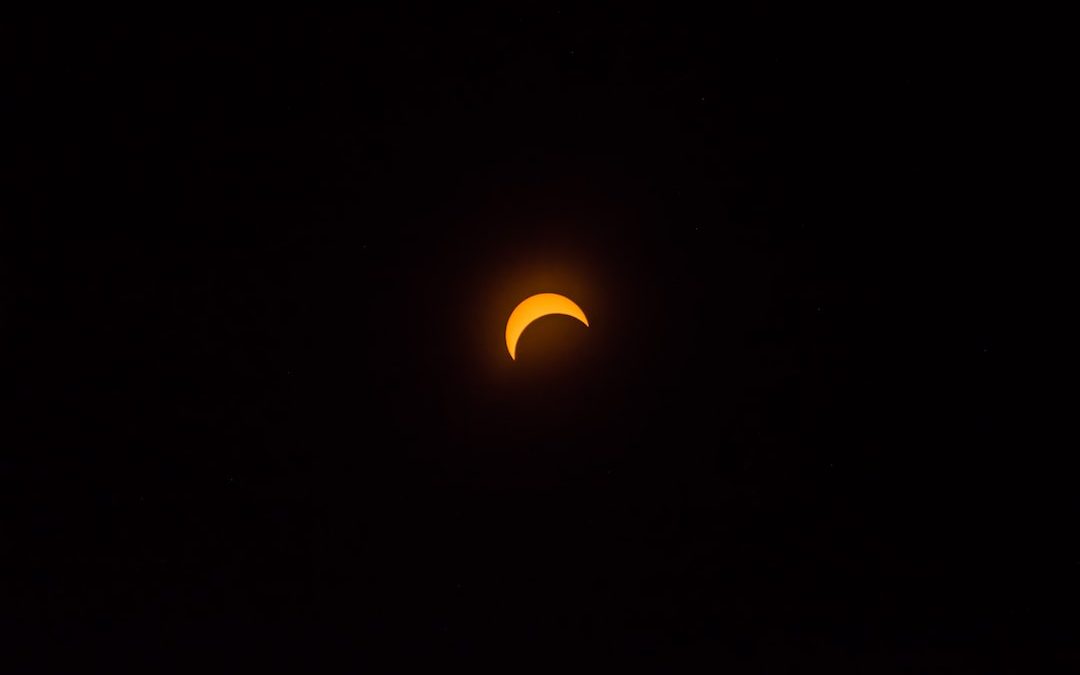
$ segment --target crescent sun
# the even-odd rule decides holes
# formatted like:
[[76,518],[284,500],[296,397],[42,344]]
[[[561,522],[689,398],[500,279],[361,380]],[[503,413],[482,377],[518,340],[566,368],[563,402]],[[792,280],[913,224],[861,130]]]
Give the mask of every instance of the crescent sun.
[[556,314],[571,316],[588,326],[588,321],[582,309],[570,299],[562,295],[554,293],[539,293],[531,296],[522,301],[511,313],[506,326],[506,344],[512,359],[516,360],[516,346],[520,336],[527,326],[537,319],[547,315]]

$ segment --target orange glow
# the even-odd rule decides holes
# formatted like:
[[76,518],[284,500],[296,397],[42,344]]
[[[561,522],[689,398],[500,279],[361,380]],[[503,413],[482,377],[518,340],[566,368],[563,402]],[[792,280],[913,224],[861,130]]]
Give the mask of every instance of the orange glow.
[[565,296],[553,293],[541,293],[529,297],[520,303],[513,311],[508,320],[506,328],[506,344],[511,357],[516,360],[516,346],[521,334],[530,323],[544,316],[554,314],[563,314],[577,319],[588,326],[588,321],[584,313],[579,306]]

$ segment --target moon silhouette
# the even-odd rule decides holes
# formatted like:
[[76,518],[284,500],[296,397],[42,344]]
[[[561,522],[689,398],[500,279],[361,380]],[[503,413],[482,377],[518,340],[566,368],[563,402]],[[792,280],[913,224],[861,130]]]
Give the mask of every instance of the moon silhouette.
[[512,359],[516,360],[516,346],[520,336],[527,326],[537,319],[547,315],[558,314],[570,316],[577,319],[587,326],[589,325],[587,318],[582,309],[570,299],[562,295],[554,293],[540,293],[529,297],[524,300],[514,309],[509,318],[506,327],[506,344]]

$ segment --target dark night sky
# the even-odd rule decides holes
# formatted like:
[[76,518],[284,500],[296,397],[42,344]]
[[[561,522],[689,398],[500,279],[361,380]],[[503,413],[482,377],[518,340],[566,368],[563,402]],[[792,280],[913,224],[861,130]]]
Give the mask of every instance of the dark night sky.
[[[1077,509],[1056,472],[1016,465],[1015,427],[1001,392],[1009,367],[1001,240],[957,214],[958,158],[966,152],[949,78],[911,54],[883,48],[873,32],[837,41],[769,10],[702,16],[544,6],[512,13],[364,12],[342,17],[200,22],[37,22],[3,29],[8,97],[16,111],[4,180],[18,196],[4,207],[0,347],[15,425],[3,455],[4,531],[14,533],[15,567],[4,588],[12,629],[66,650],[190,652],[219,647],[309,662],[312,655],[498,656],[527,664],[568,652],[656,661],[670,670],[704,659],[734,672],[912,672],[985,672],[988,663],[1037,671],[1036,660],[1075,651],[1074,630],[1058,613],[1075,594],[1076,546],[1060,533]],[[513,363],[502,342],[504,319],[519,300],[538,291],[564,292],[584,307],[592,327],[556,317],[531,326]]]

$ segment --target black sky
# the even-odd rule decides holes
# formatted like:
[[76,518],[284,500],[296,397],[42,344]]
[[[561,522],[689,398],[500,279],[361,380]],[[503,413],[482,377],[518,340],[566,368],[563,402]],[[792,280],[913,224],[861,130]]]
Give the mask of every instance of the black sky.
[[[838,39],[766,8],[717,16],[544,6],[516,12],[358,12],[347,16],[201,21],[30,22],[4,30],[12,126],[6,181],[18,196],[5,207],[1,356],[17,432],[4,445],[5,523],[18,550],[5,604],[16,611],[10,627],[61,647],[110,655],[135,643],[150,655],[225,647],[240,653],[317,655],[499,656],[527,665],[572,652],[653,660],[671,670],[703,659],[736,672],[909,671],[989,672],[1076,649],[1073,635],[1053,607],[1075,593],[1075,547],[1055,534],[1075,506],[1058,478],[1013,466],[1018,450],[1001,389],[1007,371],[998,240],[957,214],[952,99],[925,54],[882,47],[873,29]],[[512,363],[502,342],[503,321],[518,300],[541,290],[567,293],[589,313],[591,327],[556,318],[532,326]]]

